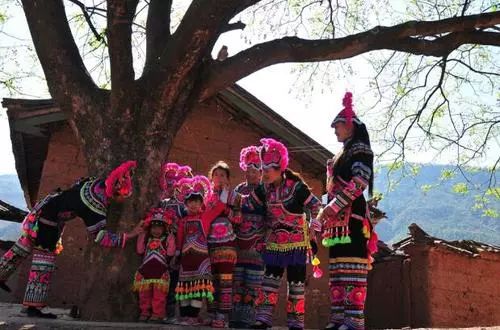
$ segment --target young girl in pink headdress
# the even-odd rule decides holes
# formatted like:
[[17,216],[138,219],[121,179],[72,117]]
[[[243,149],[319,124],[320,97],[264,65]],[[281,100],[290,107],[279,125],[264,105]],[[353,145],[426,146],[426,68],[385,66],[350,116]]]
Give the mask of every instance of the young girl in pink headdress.
[[135,276],[133,289],[139,293],[140,321],[162,322],[165,316],[166,306],[166,299],[169,288],[169,267],[170,259],[174,256],[176,248],[176,240],[172,230],[173,226],[173,218],[174,214],[169,210],[166,211],[162,209],[157,208],[149,211],[144,222],[144,232],[138,237],[137,244],[137,253],[143,256],[143,261]]
[[227,188],[216,199],[212,199],[211,206],[205,205],[211,194],[210,181],[205,176],[197,176],[182,179],[177,182],[175,192],[177,199],[183,201],[186,207],[187,215],[180,220],[177,235],[177,247],[176,256],[180,257],[180,273],[176,291],[176,299],[180,305],[180,312],[182,319],[182,324],[189,325],[199,324],[198,316],[204,300],[213,301],[214,290],[212,280],[211,266],[208,248],[207,238],[211,223],[226,207],[228,195]]
[[[264,266],[261,254],[261,250],[264,245],[265,219],[265,209],[262,207],[256,207],[252,205],[251,207],[245,206],[241,208],[242,218],[241,224],[235,227],[237,247],[237,263],[235,267],[233,280],[234,288],[233,309],[231,315],[230,327],[235,328],[250,328],[255,322],[255,302],[261,290],[262,279],[264,274]],[[246,180],[238,185],[234,190],[236,194],[248,195],[256,189],[260,183],[262,173],[260,155],[260,148],[255,146],[250,146],[241,150],[240,155],[240,169],[244,171]]]
[[286,269],[288,284],[288,293],[287,314],[288,328],[292,330],[299,330],[304,328],[306,263],[311,260],[317,249],[311,241],[306,213],[310,213],[312,219],[316,218],[320,207],[320,202],[311,192],[309,188],[299,175],[288,168],[288,150],[282,143],[270,138],[263,138],[261,142],[260,156],[263,170],[262,182],[243,202],[258,207],[263,207],[266,211],[266,224],[269,230],[262,256],[265,266],[265,272],[262,284],[262,293],[257,297],[256,322],[252,328],[259,329],[272,328],[274,309],[277,303],[282,278]]
[[[170,211],[173,215],[172,233],[176,235],[179,220],[185,216],[185,209],[183,201],[179,201],[174,194],[175,183],[184,178],[192,177],[192,171],[191,167],[184,165],[180,165],[176,163],[165,163],[162,167],[160,181],[160,186],[162,193],[162,199],[159,206],[162,209]],[[179,265],[172,263],[170,266],[170,285],[167,300],[167,323],[176,323],[175,313],[176,309],[175,289],[177,285],[179,274]]]

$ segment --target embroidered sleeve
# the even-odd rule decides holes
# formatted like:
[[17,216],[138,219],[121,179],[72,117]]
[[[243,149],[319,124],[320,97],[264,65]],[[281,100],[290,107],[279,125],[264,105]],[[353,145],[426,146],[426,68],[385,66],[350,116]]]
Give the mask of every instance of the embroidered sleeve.
[[105,228],[106,224],[106,220],[105,218],[98,221],[95,219],[91,219],[97,221],[89,221],[89,219],[84,219],[84,220],[87,230],[89,234],[92,238],[95,238],[98,233]]
[[344,189],[336,194],[328,205],[330,207],[337,213],[349,205],[360,196],[369,184],[369,180],[372,174],[373,154],[370,148],[366,144],[360,143],[354,143],[350,149],[348,155],[351,159],[349,161],[351,165],[350,167],[352,175],[351,179],[344,188]]
[[227,205],[221,202],[222,201],[216,200],[211,206],[211,207],[204,211],[202,215],[202,223],[205,233],[205,235],[209,231],[211,223],[225,210],[226,206]]
[[98,232],[96,236],[95,241],[97,243],[102,247],[109,248],[115,247],[124,248],[125,244],[126,244],[127,236],[125,233],[114,233],[104,229]]
[[312,219],[316,219],[321,207],[321,202],[310,190],[304,183],[300,183],[297,187],[296,194],[297,201],[302,205],[305,213],[309,213],[310,217],[308,217],[308,220]]
[[145,253],[146,247],[146,235],[143,231],[137,238],[136,245],[136,250],[137,254],[141,255]]
[[165,241],[166,247],[165,247],[167,255],[168,256],[174,256],[176,251],[176,239],[173,234],[169,234],[166,240]]
[[240,224],[242,220],[241,203],[241,197],[242,195],[235,190],[231,191],[230,191],[227,205],[229,210],[228,217],[230,221],[234,224]]
[[264,185],[260,184],[258,187],[253,190],[250,194],[246,195],[241,195],[241,208],[243,212],[252,212],[256,209],[265,208],[266,196]]
[[226,205],[233,209],[240,209],[241,205],[241,196],[242,196],[240,193],[239,194],[235,188],[234,190],[230,191],[229,192],[228,200]]

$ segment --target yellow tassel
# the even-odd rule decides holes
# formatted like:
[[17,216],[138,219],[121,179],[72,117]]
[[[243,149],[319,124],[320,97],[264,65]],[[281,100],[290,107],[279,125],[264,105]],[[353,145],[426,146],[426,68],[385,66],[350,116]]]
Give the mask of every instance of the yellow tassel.
[[312,265],[314,266],[318,266],[320,264],[320,260],[315,256],[312,261]]
[[370,233],[368,228],[369,227],[365,226],[363,228],[363,233],[365,237],[365,238],[369,238],[370,237]]

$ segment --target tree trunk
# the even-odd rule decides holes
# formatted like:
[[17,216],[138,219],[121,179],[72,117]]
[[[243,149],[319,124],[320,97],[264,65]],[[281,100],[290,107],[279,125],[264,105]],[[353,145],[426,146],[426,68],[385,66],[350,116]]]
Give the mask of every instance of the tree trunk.
[[[130,231],[143,217],[146,210],[158,204],[159,200],[159,186],[158,181],[161,164],[166,161],[176,133],[187,115],[192,104],[188,102],[192,89],[185,89],[178,95],[176,105],[165,112],[163,117],[147,117],[153,112],[146,109],[162,106],[156,94],[152,93],[141,99],[140,96],[130,96],[120,99],[120,111],[115,111],[105,102],[90,106],[99,108],[103,118],[92,126],[81,125],[81,121],[73,126],[82,142],[90,173],[108,173],[110,169],[127,160],[137,160],[138,166],[133,176],[134,194],[122,204],[112,204],[108,212],[107,228],[115,232]],[[131,290],[134,273],[139,265],[140,259],[135,252],[135,238],[128,241],[126,249],[104,249],[95,244],[89,244],[85,253],[86,271],[80,290],[80,307],[83,318],[91,320],[118,320],[123,321],[135,319],[138,311],[136,296]],[[84,108],[81,113],[85,113]]]

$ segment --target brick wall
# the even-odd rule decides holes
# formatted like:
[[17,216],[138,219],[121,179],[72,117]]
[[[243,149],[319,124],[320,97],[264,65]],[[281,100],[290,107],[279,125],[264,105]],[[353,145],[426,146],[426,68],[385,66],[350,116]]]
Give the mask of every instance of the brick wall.
[[[220,160],[226,160],[232,168],[232,184],[236,185],[243,180],[243,175],[238,167],[240,148],[253,144],[257,144],[262,135],[258,130],[234,119],[215,102],[193,111],[177,135],[169,160],[189,164],[193,167],[194,172],[206,175],[211,165]],[[77,219],[67,224],[63,237],[64,251],[57,261],[57,270],[54,275],[49,302],[51,306],[69,307],[78,304],[80,284],[85,271],[84,248],[87,243],[86,231],[82,221]],[[64,125],[52,134],[46,159],[43,170],[39,192],[39,198],[58,187],[68,187],[78,178],[86,175],[86,167],[83,155],[69,126]],[[321,251],[320,255],[323,264],[325,276],[321,281],[313,280],[309,271],[308,276],[307,308],[316,312],[307,314],[307,325],[312,328],[319,328],[327,322],[329,300],[327,286],[326,251]],[[300,171],[315,193],[320,196],[323,190],[322,179],[314,178],[312,174],[307,173],[307,164],[300,164],[292,159],[290,167],[296,171]],[[16,293],[16,298],[21,301],[27,277],[29,262],[26,262],[20,270]],[[279,309],[276,315],[278,322],[282,324],[286,318],[285,313],[284,284]]]
[[366,312],[368,325],[373,328],[432,327],[438,328],[443,327],[456,327],[500,326],[500,289],[498,278],[500,271],[500,254],[485,251],[474,257],[448,249],[440,245],[420,244],[413,244],[403,248],[408,257],[393,259],[378,263],[369,275],[369,285]]
[[475,257],[450,251],[440,246],[429,249],[429,290],[430,318],[433,327],[458,327],[481,326],[500,326],[500,255],[486,252],[482,252],[480,256]]
[[379,328],[424,327],[432,326],[430,318],[428,300],[429,295],[428,260],[428,250],[426,246],[412,246],[405,248],[405,252],[409,257],[400,257],[375,264],[368,278],[369,283],[366,307],[367,323],[370,327]]
[[[82,279],[80,275],[85,271],[83,255],[84,246],[87,242],[86,228],[80,219],[76,219],[67,224],[63,237],[64,251],[57,261],[57,270],[53,276],[49,304],[54,306],[67,307],[78,303],[79,283]],[[58,187],[64,188],[70,186],[78,178],[86,175],[86,167],[83,156],[78,147],[72,132],[69,126],[65,126],[53,133],[51,137],[40,183],[39,199]],[[19,283],[15,292],[18,301],[22,301],[30,264],[29,259],[19,271]]]
[[391,328],[400,328],[408,326],[410,322],[410,259],[401,257],[381,262],[374,264],[374,268],[369,274],[368,279],[369,285],[368,289],[365,313],[367,326],[374,329]]

